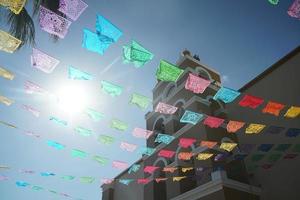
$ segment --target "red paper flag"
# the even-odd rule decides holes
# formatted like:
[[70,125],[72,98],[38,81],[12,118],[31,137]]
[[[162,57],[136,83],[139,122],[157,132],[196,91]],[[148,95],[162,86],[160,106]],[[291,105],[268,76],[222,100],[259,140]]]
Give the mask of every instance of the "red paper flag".
[[196,139],[190,138],[180,138],[179,142],[179,146],[185,148],[187,148],[193,145],[194,142],[196,142]]
[[212,128],[218,128],[224,121],[225,120],[220,118],[209,116],[204,120],[203,124],[208,126]]
[[245,107],[249,107],[253,109],[254,109],[263,103],[264,100],[261,98],[249,95],[246,94],[243,98],[239,103],[240,106]]
[[175,151],[165,150],[160,150],[158,154],[158,156],[167,158],[171,158],[175,155]]
[[144,172],[146,173],[153,174],[155,170],[156,170],[160,167],[152,166],[147,166],[144,168]]
[[138,184],[146,184],[150,182],[150,179],[139,179],[137,180]]

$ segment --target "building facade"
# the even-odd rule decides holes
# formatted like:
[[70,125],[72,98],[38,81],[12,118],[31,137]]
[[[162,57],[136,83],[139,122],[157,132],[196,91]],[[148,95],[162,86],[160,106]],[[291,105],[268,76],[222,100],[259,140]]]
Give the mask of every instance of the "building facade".
[[[218,154],[223,152],[218,147],[211,149],[199,147],[199,144],[192,145],[189,149],[178,146],[179,138],[195,138],[199,141],[206,140],[222,142],[248,143],[261,144],[267,143],[278,144],[282,142],[281,138],[274,139],[266,136],[245,137],[244,134],[228,134],[224,124],[218,128],[211,128],[199,123],[195,125],[180,123],[180,119],[186,109],[188,110],[225,119],[241,120],[247,122],[259,122],[269,124],[278,124],[285,127],[300,127],[299,119],[279,123],[280,120],[267,117],[264,122],[264,115],[255,111],[244,111],[235,103],[226,105],[221,101],[212,99],[221,86],[220,74],[208,67],[200,63],[199,59],[188,51],[184,51],[176,65],[185,71],[175,83],[171,82],[158,81],[153,90],[153,110],[159,102],[163,102],[178,107],[177,112],[173,115],[166,115],[152,111],[146,114],[146,129],[155,131],[147,140],[147,147],[156,148],[156,152],[149,156],[145,155],[135,163],[141,165],[140,170],[135,173],[129,173],[127,169],[115,178],[117,179],[126,179],[149,178],[150,182],[146,184],[138,184],[134,181],[127,186],[116,181],[107,185],[102,185],[103,192],[102,200],[117,200],[121,199],[138,200],[222,200],[228,199],[232,200],[239,199],[251,200],[262,199],[276,199],[276,194],[268,195],[273,190],[279,185],[274,184],[274,177],[268,177],[260,168],[248,172],[246,166],[251,165],[251,160],[232,159],[233,156],[239,154],[239,148],[236,148],[228,159],[217,161],[213,159],[203,160],[197,160],[194,155],[188,162],[178,159],[179,152],[192,152],[196,155],[201,152]],[[294,89],[289,94],[289,101],[286,100],[286,91],[280,90],[286,88],[300,88],[300,80],[295,77],[292,82],[287,76],[284,84],[280,83],[285,73],[299,72],[299,68],[294,67],[300,64],[300,54],[298,48],[287,57],[283,58],[286,62],[281,61],[258,77],[240,89],[240,92],[250,93],[268,99],[273,99],[293,105],[299,105],[300,97],[295,94]],[[203,94],[196,94],[185,89],[185,82],[189,73],[202,77],[212,82]],[[176,167],[180,170],[170,173],[157,170],[152,175],[144,174],[143,168],[150,165],[160,167]],[[155,142],[158,132],[176,137],[170,144],[159,144]],[[159,157],[158,152],[162,149],[175,151],[176,155],[171,159]],[[173,176],[186,176],[180,181],[172,181]],[[193,169],[185,172],[179,169],[192,166]],[[154,179],[158,178],[169,178],[159,182]],[[279,88],[273,92],[274,86],[273,82],[276,82],[275,87]],[[282,161],[288,172],[289,166]],[[291,186],[284,186],[286,192]],[[299,160],[295,159],[291,162],[299,163]],[[275,176],[281,171],[274,171]],[[300,177],[295,181],[299,184]],[[296,141],[285,141],[291,143]],[[298,197],[296,193],[293,197]]]

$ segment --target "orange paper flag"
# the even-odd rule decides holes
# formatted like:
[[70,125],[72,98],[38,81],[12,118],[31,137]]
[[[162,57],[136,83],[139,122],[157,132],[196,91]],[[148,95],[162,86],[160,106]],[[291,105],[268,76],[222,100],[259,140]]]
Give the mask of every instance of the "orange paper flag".
[[280,111],[285,107],[285,105],[278,103],[270,101],[269,101],[265,108],[261,111],[264,113],[267,113],[272,114],[276,116],[279,116]]
[[235,133],[236,132],[244,126],[245,124],[244,122],[234,121],[229,121],[229,123],[227,125],[227,132],[231,133]]

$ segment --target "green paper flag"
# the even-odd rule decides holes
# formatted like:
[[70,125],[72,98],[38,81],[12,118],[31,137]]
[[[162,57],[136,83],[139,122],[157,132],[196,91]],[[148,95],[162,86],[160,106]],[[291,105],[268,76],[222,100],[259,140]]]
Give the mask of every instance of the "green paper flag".
[[94,156],[93,159],[94,160],[98,162],[99,164],[103,165],[108,164],[106,163],[110,160],[109,159],[104,157],[98,156]]
[[143,110],[147,108],[149,105],[151,101],[150,98],[147,97],[136,93],[133,93],[130,100],[130,104],[138,106],[139,108]]
[[127,130],[128,126],[126,123],[116,119],[112,119],[110,126],[110,127],[120,131],[124,131]]
[[279,0],[268,0],[269,2],[270,3],[274,5],[277,5],[279,2]]
[[112,144],[115,140],[115,138],[107,135],[99,135],[98,140],[100,142],[104,144],[108,145]]
[[96,111],[96,110],[89,108],[87,108],[85,112],[91,119],[97,122],[98,121],[102,120],[104,118],[104,114],[101,113]]
[[94,183],[92,182],[96,179],[93,177],[80,177],[80,182],[83,183],[89,183],[87,184]]
[[130,62],[134,64],[136,68],[142,67],[144,65],[148,62],[153,59],[154,55],[153,54],[138,43],[136,41],[132,41],[130,45],[127,45],[123,46],[123,59],[124,63],[130,63]]
[[76,157],[83,158],[87,157],[87,153],[83,151],[75,149],[73,149],[71,153],[72,157]]
[[60,177],[64,180],[69,180],[67,181],[72,180],[76,177],[73,176],[69,176],[68,175]]
[[181,75],[185,71],[163,60],[162,61],[161,59],[160,64],[156,72],[156,76],[158,80],[165,81],[167,81],[176,82]]
[[113,97],[121,95],[121,94],[123,90],[124,89],[120,86],[107,81],[101,81],[101,87],[103,92],[112,96]]
[[268,156],[268,161],[271,162],[275,162],[279,160],[281,158],[282,154],[272,154]]
[[93,76],[87,73],[73,67],[69,67],[69,72],[68,70],[69,75],[69,79],[78,80],[92,80],[93,78]]
[[32,190],[38,191],[43,190],[43,188],[39,186],[32,186]]
[[76,127],[74,130],[79,134],[83,136],[91,136],[92,135],[92,131],[88,129],[86,129],[82,127]]
[[265,155],[263,154],[254,154],[251,158],[253,162],[255,162],[259,161],[263,159]]

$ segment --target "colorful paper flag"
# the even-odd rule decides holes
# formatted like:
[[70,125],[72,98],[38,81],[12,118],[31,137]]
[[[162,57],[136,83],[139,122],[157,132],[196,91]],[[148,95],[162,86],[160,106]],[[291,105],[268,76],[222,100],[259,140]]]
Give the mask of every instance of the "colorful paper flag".
[[140,169],[141,165],[137,164],[134,164],[129,168],[128,173],[129,174],[130,174],[134,172],[135,173]]
[[13,102],[14,104],[14,101],[4,96],[1,96],[0,94],[0,102],[6,105],[6,106],[10,106]]
[[22,105],[22,108],[27,111],[31,113],[36,117],[39,117],[40,115],[40,111],[39,111],[36,109],[30,106],[26,105]]
[[163,181],[166,181],[168,178],[155,178],[155,180],[158,184],[159,183]]
[[127,167],[128,169],[128,163],[127,162],[119,161],[113,161],[112,163],[112,167],[122,170],[126,169]]
[[82,47],[90,51],[97,53],[101,55],[103,55],[105,49],[106,50],[108,47],[108,45],[100,41],[98,35],[95,33],[87,29],[83,29],[83,34]]
[[286,128],[282,127],[274,126],[269,126],[265,132],[265,133],[274,134],[278,134],[284,130]]
[[286,136],[289,137],[298,137],[296,136],[300,135],[300,129],[296,128],[289,128],[286,133]]
[[144,169],[145,174],[146,173],[152,174],[156,171],[155,170],[159,169],[159,167],[153,166],[145,166]]
[[161,102],[159,102],[156,107],[155,110],[155,112],[158,112],[164,114],[174,114],[177,110],[178,108],[174,106]]
[[186,89],[193,92],[194,93],[198,94],[202,94],[210,84],[211,82],[208,80],[202,78],[191,73],[189,73],[189,75],[185,84],[185,89]]
[[173,182],[178,182],[187,177],[185,176],[176,176],[178,177],[173,177],[172,181],[173,179]]
[[277,145],[277,147],[273,150],[278,151],[285,152],[286,151],[293,145],[290,144],[281,144]]
[[167,62],[161,59],[160,64],[156,72],[156,77],[158,80],[165,81],[176,82],[181,75],[183,74],[184,70],[181,69],[174,65]]
[[59,9],[58,10],[63,13],[68,17],[74,21],[76,21],[79,17],[84,11],[88,6],[84,1],[80,0],[60,0],[59,7]]
[[217,142],[211,141],[201,141],[200,144],[201,147],[206,147],[210,149],[211,149],[216,146],[214,145],[217,145]]
[[257,162],[263,159],[265,155],[263,154],[254,154],[251,158],[251,159],[253,162]]
[[225,161],[226,158],[230,156],[229,155],[228,153],[221,153],[217,154],[214,158],[214,161],[217,162]]
[[155,148],[145,147],[141,147],[140,149],[140,153],[148,156],[150,156],[157,150]]
[[133,93],[130,100],[130,104],[138,106],[140,109],[145,110],[149,105],[151,101],[151,99],[145,96],[135,93]]
[[83,183],[90,184],[94,182],[95,178],[93,177],[80,177],[80,182]]
[[101,87],[103,92],[113,97],[120,96],[122,94],[123,88],[120,86],[110,82],[106,81],[101,81]]
[[74,80],[93,80],[93,76],[90,74],[86,72],[84,72],[71,66],[69,66],[68,71],[68,78]]
[[300,144],[295,144],[292,149],[292,152],[295,152],[300,153]]
[[259,124],[255,124],[253,123],[249,125],[246,129],[245,133],[248,134],[257,134],[261,132],[266,126],[267,125]]
[[180,152],[178,155],[178,159],[181,160],[190,160],[193,155],[193,153],[191,152]]
[[61,150],[65,148],[65,145],[63,145],[54,141],[48,140],[47,142],[48,146],[52,147],[58,150]]
[[31,61],[31,65],[37,69],[38,69],[46,73],[52,73],[53,71],[57,66],[60,62],[60,61],[39,50],[34,48],[32,50]]
[[203,122],[203,124],[209,126],[211,128],[218,128],[224,121],[224,119],[219,118],[211,116],[207,116]]
[[163,149],[159,151],[158,156],[167,158],[171,158],[175,155],[175,151],[165,150]]
[[19,47],[22,42],[22,41],[16,38],[4,31],[0,30],[0,50],[4,51],[8,53],[12,53],[19,48]]
[[163,173],[164,172],[174,173],[177,169],[177,167],[164,167],[163,169]]
[[297,157],[299,155],[297,154],[287,154],[282,158],[287,159],[293,159]]
[[150,179],[138,179],[137,182],[139,184],[148,184],[150,181]]
[[248,154],[250,154],[252,150],[256,147],[256,144],[239,144],[239,148],[241,152]]
[[67,126],[67,122],[63,120],[61,120],[55,117],[51,116],[49,120],[54,122],[60,125]]
[[272,114],[276,116],[279,116],[280,111],[285,107],[285,105],[278,103],[270,101],[269,101],[266,106],[262,111],[263,113],[267,113]]
[[124,45],[123,48],[123,59],[124,63],[133,63],[136,68],[142,67],[143,66],[148,62],[153,59],[154,55],[149,51],[146,49],[141,45],[135,41],[134,40],[128,45]]
[[93,159],[94,160],[98,162],[99,164],[103,165],[108,164],[106,163],[110,160],[109,159],[101,156],[94,156]]
[[98,140],[100,142],[107,145],[111,145],[113,142],[114,144],[115,138],[107,135],[99,135]]
[[199,153],[196,158],[198,160],[206,160],[212,157],[214,154],[210,153]]
[[180,121],[182,123],[187,123],[195,125],[200,121],[203,119],[204,115],[202,114],[187,110],[185,110],[185,112],[181,118]]
[[73,130],[79,134],[79,135],[86,136],[91,136],[93,134],[92,130],[91,130],[81,127],[77,126],[79,127],[77,127]]
[[55,176],[55,174],[51,172],[41,172],[40,175],[45,177],[54,176]]
[[293,4],[290,6],[287,13],[292,17],[300,19],[300,0],[294,0]]
[[277,154],[272,154],[268,156],[268,161],[274,163],[272,162],[277,162],[282,156],[282,154],[281,154],[275,153]]
[[0,68],[0,76],[4,78],[9,80],[13,80],[14,78],[15,77],[13,73],[8,70],[1,67]]
[[87,153],[81,150],[76,149],[72,149],[71,153],[72,157],[86,158],[87,157]]
[[0,181],[5,181],[9,180],[9,177],[1,175],[0,176]]
[[125,185],[129,185],[132,181],[133,183],[133,179],[119,179],[119,183],[121,183]]
[[180,169],[182,170],[181,171],[184,173],[189,172],[187,171],[191,171],[195,168],[191,167],[184,167]]
[[23,9],[25,5],[26,1],[27,0],[0,0],[0,5],[1,5],[8,8],[11,11],[15,14],[17,15],[20,14],[20,13]]
[[277,5],[279,2],[279,0],[268,0],[270,4],[275,5]]
[[137,138],[141,138],[148,139],[153,133],[153,131],[147,130],[140,128],[135,128],[132,133],[133,136]]
[[127,123],[124,122],[117,119],[112,119],[110,125],[111,128],[121,131],[126,131],[128,127]]
[[246,94],[239,103],[240,106],[244,107],[248,107],[254,109],[256,108],[263,103],[264,100],[261,98]]
[[172,142],[175,137],[170,135],[158,133],[158,134],[155,139],[155,142],[159,143],[168,144]]
[[221,142],[220,149],[223,149],[229,152],[233,150],[237,145],[237,143],[231,143],[223,142],[222,144]]
[[46,93],[46,90],[41,87],[38,85],[30,81],[26,81],[24,84],[24,88],[26,93],[29,94],[37,93],[40,94]]
[[229,88],[223,87],[222,86],[214,96],[213,99],[216,100],[220,100],[224,102],[225,103],[229,103],[235,100],[240,94],[240,92],[234,90]]
[[69,181],[75,179],[75,177],[73,176],[68,175],[60,177],[64,180],[68,180]]
[[128,143],[126,142],[121,142],[120,144],[120,148],[123,150],[130,152],[132,152],[136,150],[137,146],[138,145]]
[[93,109],[89,108],[88,107],[85,111],[85,112],[93,121],[97,122],[103,119],[105,115],[104,114],[97,111]]
[[271,150],[273,146],[273,144],[261,144],[258,148],[259,151],[267,152]]
[[36,191],[40,191],[44,189],[43,187],[37,186],[32,186],[31,189]]
[[62,39],[65,37],[71,24],[71,21],[68,20],[50,10],[42,6],[40,6],[39,17],[39,22],[41,29],[49,33],[57,36]]
[[29,183],[22,181],[17,181],[16,184],[18,187],[26,187],[30,185]]
[[192,146],[194,142],[195,144],[196,140],[197,139],[191,138],[180,138],[179,141],[179,146],[184,148],[188,148]]
[[[289,118],[295,118],[299,116],[300,114],[300,107],[291,106],[285,114],[284,117]],[[300,2],[299,5],[300,7]]]
[[228,133],[234,133],[236,132],[244,126],[245,124],[244,122],[234,121],[230,120],[229,123],[228,123],[226,128]]
[[115,180],[113,179],[103,178],[105,179],[101,179],[101,182],[104,184],[110,184]]
[[13,128],[17,129],[18,128],[14,125],[3,121],[0,121],[0,124],[7,126],[11,128]]

